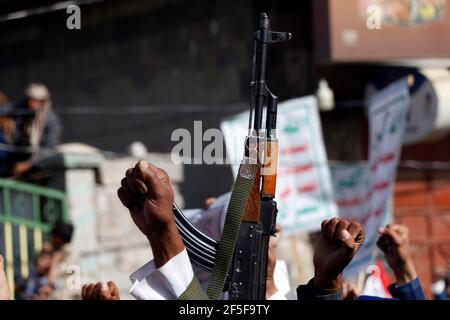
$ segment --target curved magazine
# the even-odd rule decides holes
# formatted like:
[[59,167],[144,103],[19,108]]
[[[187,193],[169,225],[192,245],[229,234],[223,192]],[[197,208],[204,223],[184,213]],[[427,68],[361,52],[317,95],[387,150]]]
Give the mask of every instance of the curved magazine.
[[177,226],[191,260],[194,263],[202,269],[210,272],[213,268],[218,246],[218,242],[207,236],[196,228],[183,214],[174,202],[173,206],[173,210]]

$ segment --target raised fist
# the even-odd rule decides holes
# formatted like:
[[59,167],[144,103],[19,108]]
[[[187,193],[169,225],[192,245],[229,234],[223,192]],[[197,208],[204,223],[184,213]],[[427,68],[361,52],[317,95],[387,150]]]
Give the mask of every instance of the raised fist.
[[174,195],[168,175],[165,171],[143,161],[139,161],[134,168],[127,169],[126,177],[122,179],[121,186],[118,190],[118,195],[121,201],[129,210],[133,221],[143,234],[149,239],[154,255],[156,268],[162,266],[172,257],[184,249],[184,245],[179,235],[173,214],[173,205]]
[[162,229],[173,221],[173,201],[174,197],[173,192],[168,175],[165,171],[143,161],[139,161],[134,168],[127,169],[126,177],[122,179],[121,186],[118,190],[118,195],[123,204],[129,209],[134,222],[148,238],[157,226]]
[[321,234],[318,243],[316,247],[313,261],[315,269],[314,287],[322,289],[336,289],[342,287],[342,273],[346,266],[349,264],[364,241],[364,231],[361,225],[357,221],[350,222],[343,219],[333,218],[330,220],[323,220],[321,227]]
[[394,272],[396,279],[397,285],[405,284],[413,280],[417,277],[417,274],[414,266],[409,243],[409,231],[406,226],[397,224],[386,225],[386,228],[379,228],[380,237],[377,242],[378,247],[383,251],[387,262]]
[[82,300],[120,300],[119,291],[116,284],[110,280],[107,284],[100,282],[96,284],[85,284],[82,288]]

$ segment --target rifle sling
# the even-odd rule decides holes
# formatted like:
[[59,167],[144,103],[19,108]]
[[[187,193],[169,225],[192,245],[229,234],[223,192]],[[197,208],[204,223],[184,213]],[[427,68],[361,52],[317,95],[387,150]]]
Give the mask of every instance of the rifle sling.
[[259,164],[248,164],[244,163],[240,165],[238,175],[232,190],[229,205],[227,211],[222,235],[217,252],[211,277],[209,283],[207,293],[208,297],[213,300],[219,299],[224,287],[231,265],[238,236],[242,219],[256,175],[258,170]]
[[179,300],[210,300],[201,286],[197,278],[194,276],[191,282],[188,287],[182,294],[178,299]]

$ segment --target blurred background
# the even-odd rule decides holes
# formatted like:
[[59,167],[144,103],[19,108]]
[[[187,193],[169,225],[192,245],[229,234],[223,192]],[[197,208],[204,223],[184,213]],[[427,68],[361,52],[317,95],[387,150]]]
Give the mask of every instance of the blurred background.
[[[174,165],[169,155],[175,144],[169,137],[177,127],[193,131],[193,120],[203,120],[203,129],[218,128],[223,119],[248,109],[253,44],[250,35],[256,30],[260,11],[266,11],[271,18],[273,29],[293,33],[292,40],[272,48],[269,55],[268,84],[281,100],[310,95],[321,95],[319,85],[333,93],[333,104],[323,104],[320,115],[327,158],[331,161],[354,162],[366,160],[368,148],[368,126],[364,103],[365,95],[405,76],[413,75],[418,79],[411,91],[412,102],[393,197],[393,221],[409,226],[418,271],[428,298],[438,269],[448,267],[450,253],[450,1],[391,1],[347,0],[345,6],[336,0],[227,1],[209,0],[146,0],[30,1],[0,0],[0,105],[6,118],[13,106],[25,99],[25,90],[31,82],[44,83],[50,91],[53,109],[61,120],[62,136],[56,152],[48,155],[13,179],[7,174],[0,181],[0,252],[6,257],[8,277],[17,282],[31,273],[35,252],[40,250],[55,221],[71,221],[75,228],[72,245],[79,255],[82,282],[115,279],[126,297],[129,286],[128,275],[151,257],[151,252],[116,197],[116,191],[126,169],[134,165],[137,159],[143,158],[169,171],[176,193],[176,201],[184,208],[201,208],[208,197],[217,196],[229,191],[233,181],[231,167],[224,165]],[[289,265],[292,284],[308,281],[312,272],[311,259],[314,234],[297,234],[295,256]],[[367,7],[372,4],[385,8],[381,30],[370,30],[367,20]],[[81,10],[81,30],[69,30],[65,24],[70,14],[65,9],[75,3]],[[427,105],[422,88],[429,88],[437,98]],[[279,257],[288,256],[292,247],[285,246]],[[8,148],[5,142],[1,151],[16,152],[18,147]]]

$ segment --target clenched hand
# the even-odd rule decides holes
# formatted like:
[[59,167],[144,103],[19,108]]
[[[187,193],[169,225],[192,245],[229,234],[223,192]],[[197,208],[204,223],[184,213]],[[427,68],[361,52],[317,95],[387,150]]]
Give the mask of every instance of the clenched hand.
[[315,252],[313,261],[315,269],[314,287],[322,289],[336,289],[342,287],[342,273],[345,268],[351,261],[363,243],[364,239],[364,231],[360,224],[356,221],[350,222],[343,219],[333,218],[330,220],[323,220],[321,227],[321,234]]
[[380,237],[377,243],[378,247],[382,250],[389,265],[394,272],[396,279],[396,283],[399,285],[405,284],[417,278],[417,273],[414,266],[409,243],[409,230],[405,225],[394,224],[390,225],[387,225],[386,228],[379,228]]
[[129,210],[133,221],[143,234],[148,238],[153,251],[155,262],[155,266],[159,268],[184,249],[184,245],[182,241],[175,223],[173,212],[173,203],[174,195],[173,190],[170,184],[170,179],[165,171],[143,161],[139,161],[134,168],[127,169],[126,177],[122,179],[121,186],[118,190],[118,195],[121,201]]
[[96,284],[85,284],[82,288],[82,300],[120,300],[119,291],[116,284],[110,280],[107,284],[103,284],[101,281]]

